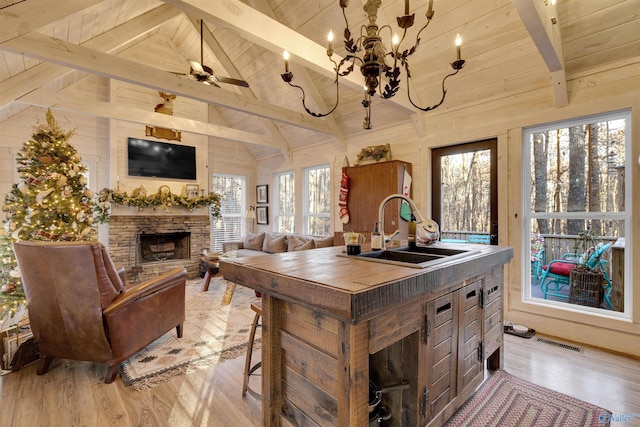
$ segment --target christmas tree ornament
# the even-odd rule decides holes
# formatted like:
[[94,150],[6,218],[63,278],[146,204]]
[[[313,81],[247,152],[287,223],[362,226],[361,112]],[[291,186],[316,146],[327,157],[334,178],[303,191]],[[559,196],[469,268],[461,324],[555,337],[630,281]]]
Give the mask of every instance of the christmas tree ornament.
[[44,206],[44,199],[54,191],[53,187],[48,189],[40,191],[36,197],[36,202],[41,205]]
[[19,235],[22,229],[22,227],[18,227],[11,235],[11,238],[15,241],[16,241],[20,240]]
[[21,181],[21,182],[17,184],[17,187],[20,192],[25,195],[28,195],[30,191],[27,183],[23,181]]
[[39,162],[45,165],[47,165],[53,162],[53,157],[49,154],[44,154],[40,156],[39,155],[38,160]]

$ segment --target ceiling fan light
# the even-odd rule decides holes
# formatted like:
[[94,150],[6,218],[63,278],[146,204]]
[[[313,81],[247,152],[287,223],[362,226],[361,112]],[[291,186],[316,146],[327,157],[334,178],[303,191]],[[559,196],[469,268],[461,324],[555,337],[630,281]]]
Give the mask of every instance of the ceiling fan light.
[[189,60],[189,61],[191,68],[192,73],[196,74],[200,74],[204,75],[205,73],[205,71],[201,64],[199,62],[191,60]]

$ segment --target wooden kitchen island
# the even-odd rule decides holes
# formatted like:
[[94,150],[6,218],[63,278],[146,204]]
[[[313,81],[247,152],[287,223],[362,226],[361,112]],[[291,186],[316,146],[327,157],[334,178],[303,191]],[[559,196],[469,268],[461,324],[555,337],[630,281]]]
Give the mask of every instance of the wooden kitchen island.
[[367,261],[339,255],[345,247],[335,247],[246,258],[220,260],[221,272],[225,279],[262,292],[262,426],[286,426],[307,425],[352,427],[369,425],[370,380],[379,387],[408,382],[409,388],[382,393],[382,403],[391,410],[390,426],[440,426],[465,402],[484,378],[484,360],[490,369],[502,367],[503,347],[502,304],[504,265],[514,256],[511,248],[480,245],[463,245],[436,243],[434,247],[474,250],[472,255],[422,269]]

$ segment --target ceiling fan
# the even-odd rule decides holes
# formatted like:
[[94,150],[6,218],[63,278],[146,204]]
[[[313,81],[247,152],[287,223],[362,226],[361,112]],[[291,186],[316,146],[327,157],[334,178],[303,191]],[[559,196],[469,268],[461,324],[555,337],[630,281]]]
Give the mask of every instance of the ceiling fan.
[[216,83],[223,83],[236,85],[244,87],[249,87],[249,85],[246,81],[232,78],[214,75],[213,70],[203,63],[203,21],[200,19],[200,62],[193,60],[189,60],[190,66],[190,75],[198,81],[210,85],[221,87]]

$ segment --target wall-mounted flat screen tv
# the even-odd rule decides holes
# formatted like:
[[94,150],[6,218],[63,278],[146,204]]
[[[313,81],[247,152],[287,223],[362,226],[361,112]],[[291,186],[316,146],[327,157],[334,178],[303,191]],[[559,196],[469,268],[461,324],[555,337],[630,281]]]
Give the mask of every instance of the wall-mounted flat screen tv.
[[195,147],[134,138],[128,138],[128,176],[153,177],[192,180],[196,180],[196,151]]

